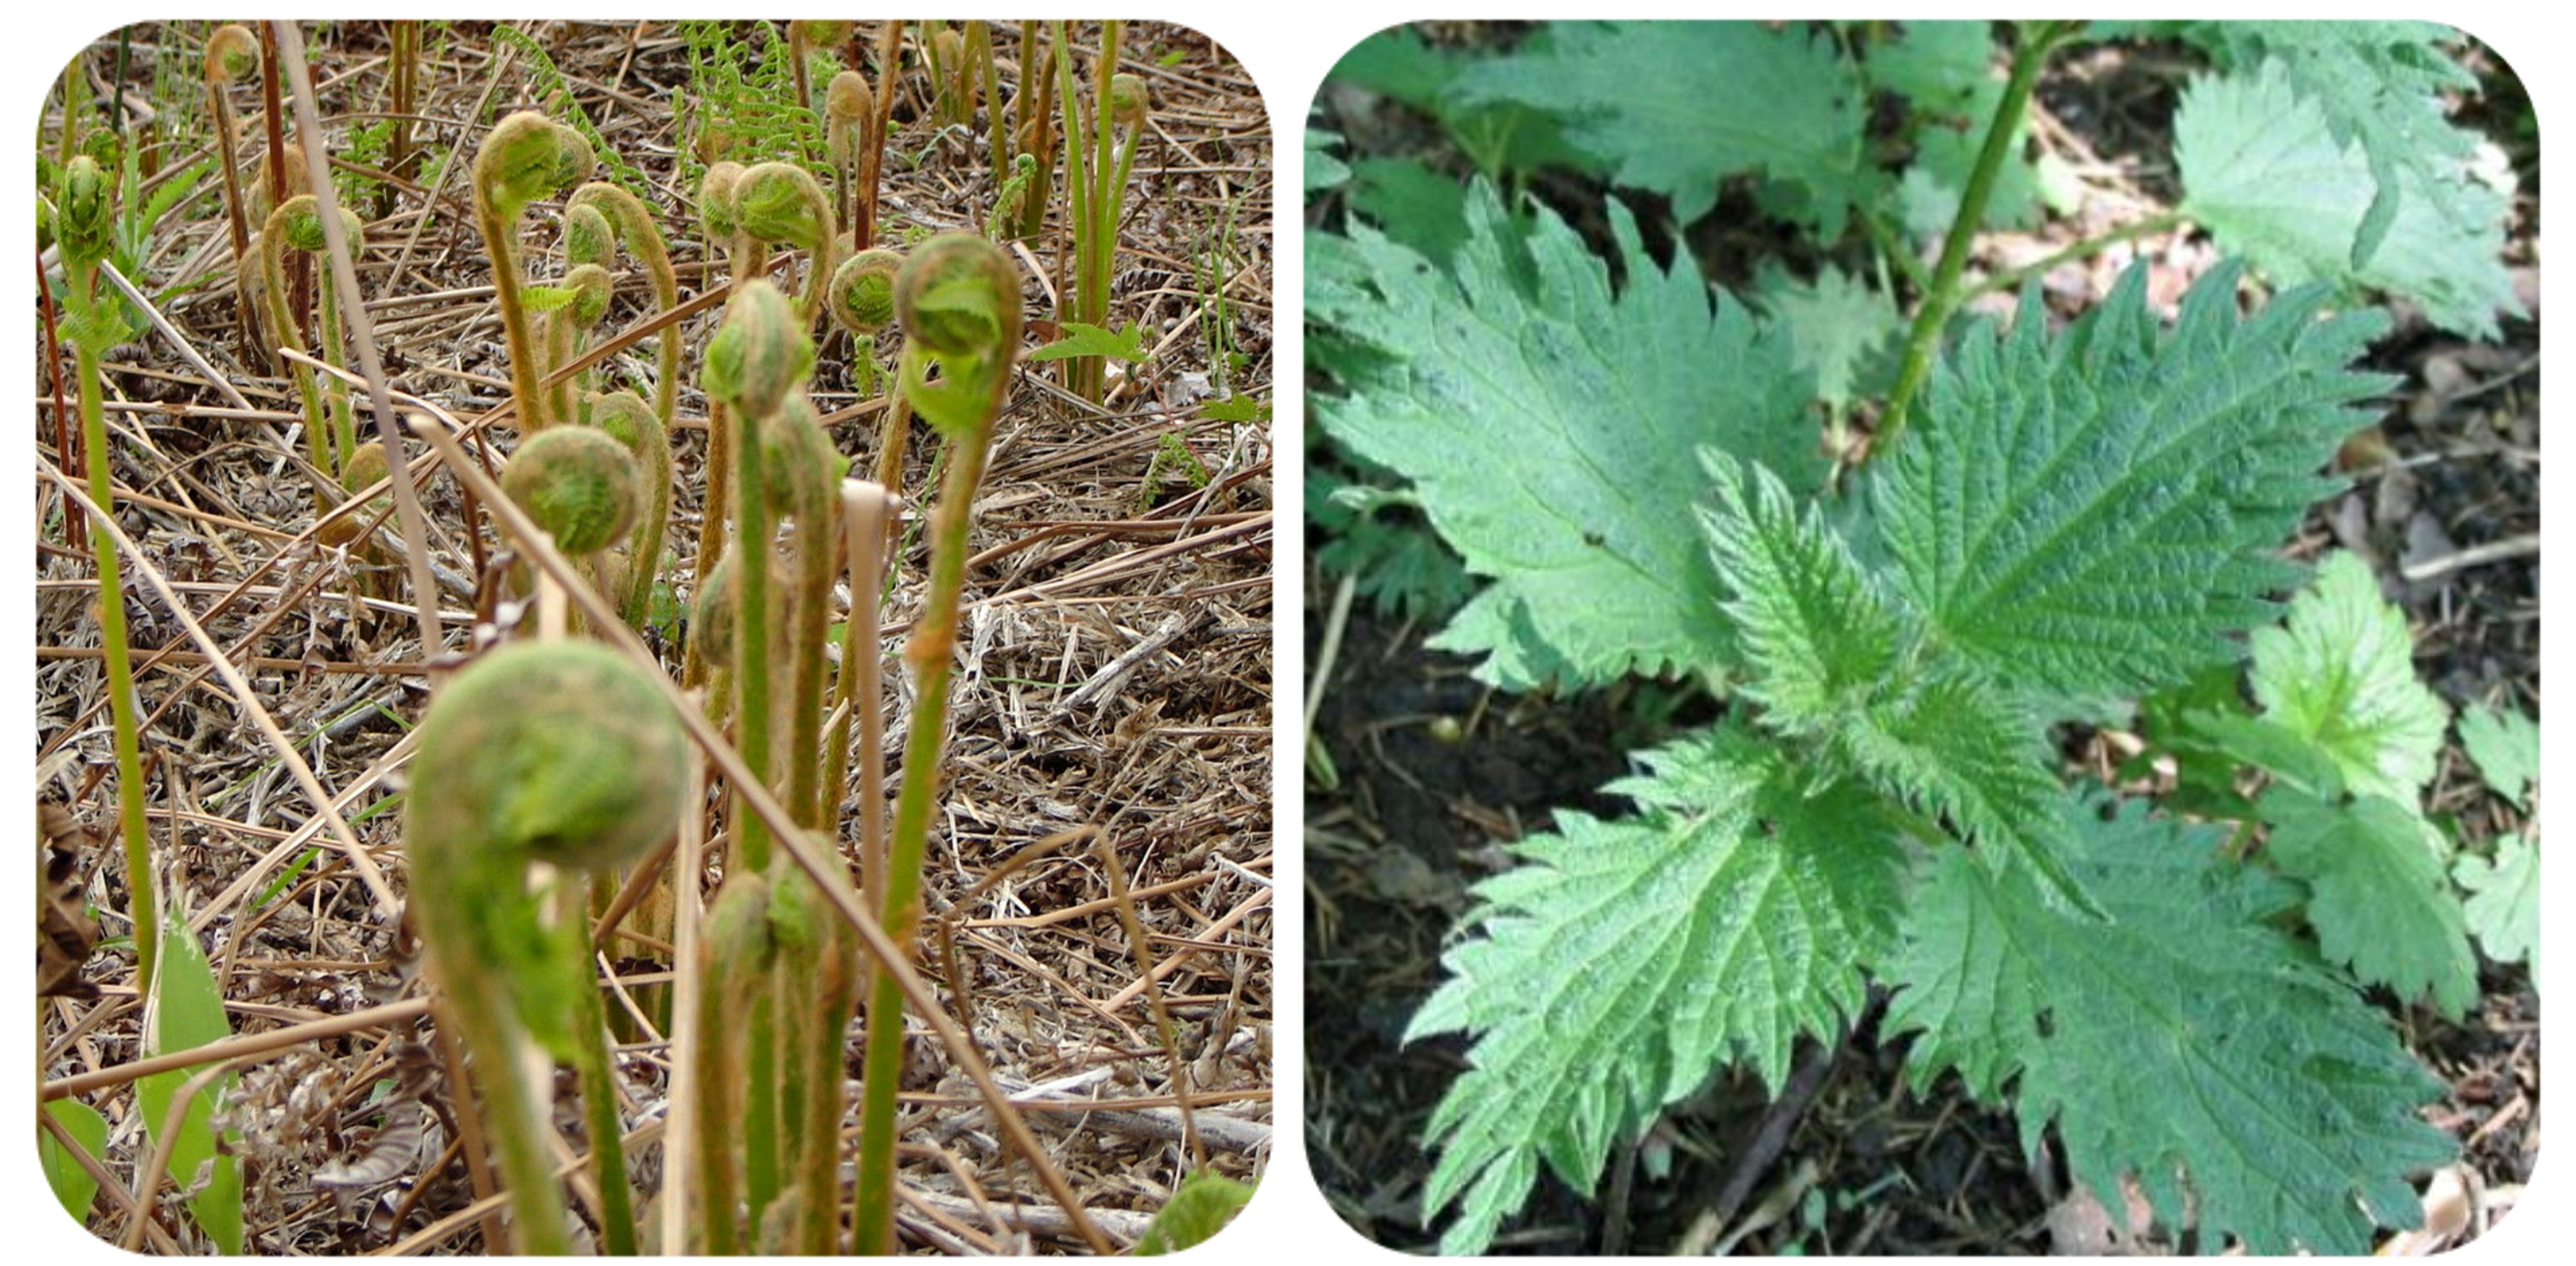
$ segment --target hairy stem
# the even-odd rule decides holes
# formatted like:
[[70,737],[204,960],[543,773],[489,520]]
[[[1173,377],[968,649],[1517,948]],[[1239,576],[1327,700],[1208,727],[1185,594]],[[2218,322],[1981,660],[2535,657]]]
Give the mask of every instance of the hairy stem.
[[1959,280],[2001,169],[2010,152],[2040,72],[2055,49],[2082,27],[2076,23],[2040,22],[2024,27],[2024,38],[2016,49],[2007,85],[1995,112],[1934,273],[1931,291],[1925,296],[1910,331],[1898,379],[1872,449],[1873,456],[1893,449],[1910,420],[1910,409],[1929,372],[1944,326],[1963,300]]

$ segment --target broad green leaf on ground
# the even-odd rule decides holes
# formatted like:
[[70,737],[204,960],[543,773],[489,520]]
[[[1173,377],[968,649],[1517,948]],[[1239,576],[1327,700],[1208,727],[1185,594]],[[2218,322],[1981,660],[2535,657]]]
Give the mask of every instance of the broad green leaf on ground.
[[2375,795],[2411,805],[2435,773],[2448,716],[2442,702],[2417,679],[2412,662],[2412,638],[2404,611],[2384,601],[2371,567],[2359,555],[2339,551],[2321,562],[2313,584],[2293,599],[2285,622],[2252,632],[2250,682],[2266,718],[2311,742],[2333,759],[2344,785],[2358,795]]
[[[183,917],[166,919],[158,962],[145,1012],[143,1045],[146,1056],[171,1054],[204,1046],[232,1035],[221,992],[206,957]],[[199,1226],[226,1255],[238,1255],[242,1249],[243,1224],[241,1163],[232,1153],[219,1151],[213,1122],[214,1100],[228,1093],[234,1079],[226,1074],[198,1091],[181,1112],[166,1179],[191,1193],[184,1203]],[[178,1069],[143,1077],[137,1081],[137,1101],[149,1139],[159,1147],[174,1098],[199,1069]]]
[[[2379,171],[2361,139],[2340,137],[2324,105],[2299,90],[2283,63],[2277,61],[2196,82],[2187,89],[2174,121],[2176,157],[2186,194],[2182,210],[2211,229],[2222,249],[2249,258],[2286,284],[2315,278],[2390,292],[2417,302],[2436,325],[2461,334],[2491,339],[2497,332],[2497,314],[2519,315],[2520,308],[2501,258],[2507,198],[2469,173],[2466,159],[2440,159]],[[2366,230],[2379,235],[2374,249],[2361,252]],[[2397,196],[2382,203],[2383,179]]]
[[1861,280],[1828,263],[1813,280],[1796,280],[1775,268],[1765,269],[1750,300],[1787,330],[1797,365],[1814,375],[1816,397],[1837,410],[1847,407],[1861,391],[1861,378],[1894,348],[1907,323],[1893,301]]
[[1310,195],[1319,190],[1341,185],[1351,177],[1351,169],[1332,150],[1342,144],[1343,138],[1334,132],[1309,127],[1305,133],[1305,160],[1304,191]]
[[[1317,411],[1329,433],[1352,452],[1411,481],[1431,522],[1473,573],[1494,578],[1477,624],[1452,626],[1446,645],[1469,652],[1497,650],[1494,632],[1525,626],[1583,682],[1723,662],[1726,640],[1711,563],[1690,532],[1675,530],[1704,491],[1697,453],[1704,445],[1762,462],[1796,489],[1813,491],[1825,469],[1804,388],[1785,339],[1759,327],[1742,306],[1712,293],[1685,252],[1665,270],[1644,252],[1632,217],[1614,205],[1608,219],[1626,284],[1614,292],[1606,265],[1552,212],[1535,212],[1524,237],[1491,188],[1480,184],[1467,203],[1468,240],[1447,272],[1370,227],[1355,224],[1315,312],[1327,333],[1362,350],[1334,367],[1339,389],[1318,394]],[[1530,655],[1483,664],[1486,677],[1519,687],[1537,683],[1512,671]]]
[[1190,1174],[1175,1191],[1130,1251],[1133,1256],[1165,1255],[1193,1247],[1218,1235],[1255,1193],[1255,1187],[1204,1168]]
[[1766,180],[1765,203],[1786,218],[1817,227],[1828,241],[1840,235],[1851,211],[1873,195],[1874,174],[1865,151],[1866,94],[1852,66],[1840,56],[1830,35],[1798,26],[1775,28],[1753,22],[1656,22],[1629,23],[1560,22],[1547,29],[1548,39],[1477,64],[1460,74],[1454,93],[1462,101],[1523,103],[1563,120],[1569,141],[1600,158],[1618,184],[1668,196],[1680,222],[1696,220],[1713,206],[1721,179],[1756,174]]
[[2298,575],[2275,554],[2306,508],[2337,485],[2318,473],[2343,437],[2369,418],[2357,405],[2393,381],[2349,367],[2385,323],[2375,312],[2318,320],[2321,287],[2283,295],[2249,318],[2238,316],[2235,268],[2219,268],[2193,287],[2176,328],[2162,330],[2146,305],[2144,269],[2133,269],[2105,302],[2062,334],[2051,336],[2035,290],[2026,297],[2011,333],[1972,332],[1934,376],[1916,422],[1884,461],[1875,485],[1881,529],[1900,584],[1937,641],[2001,678],[2067,694],[2136,694],[2240,654],[2230,636],[2272,618],[2270,596]]
[[1450,977],[1414,1017],[1407,1037],[1467,1032],[1471,1068],[1451,1086],[1425,1131],[1440,1152],[1422,1199],[1427,1216],[1460,1206],[1441,1243],[1445,1253],[1476,1254],[1528,1195],[1542,1158],[1565,1181],[1588,1190],[1615,1144],[1638,1134],[1663,1107],[1695,1091],[1719,1065],[1743,1060],[1777,1089],[1799,1035],[1831,1039],[1864,999],[1864,972],[1892,946],[1903,857],[1868,791],[1842,783],[1813,787],[1757,739],[1723,730],[1642,755],[1650,772],[1609,788],[1640,801],[1640,816],[1613,822],[1561,812],[1557,831],[1513,846],[1523,864],[1477,887],[1478,907],[1443,960]]
[[2464,918],[2490,959],[2500,962],[2528,961],[2535,989],[2539,984],[2538,934],[2541,861],[2536,843],[2521,835],[2499,837],[2492,860],[2468,854],[2461,857],[2452,872],[2457,883],[2469,893],[2464,906]]
[[2462,711],[2457,725],[2460,743],[2492,792],[2518,806],[2526,806],[2528,790],[2538,785],[2540,748],[2537,724],[2517,708],[2497,709],[2474,705]]
[[2446,877],[2439,836],[2409,805],[2370,794],[2342,804],[2330,803],[2283,784],[2266,792],[2257,806],[2272,828],[2263,854],[2284,873],[2304,881],[2311,891],[2305,912],[2327,960],[2347,966],[2361,982],[2385,985],[2409,1003],[2428,994],[2443,1013],[2456,1020],[2477,997],[2476,960],[2468,942],[2461,906]]
[[[39,1128],[40,1163],[49,1187],[68,1214],[85,1225],[99,1184],[73,1154],[49,1132]],[[95,1108],[76,1100],[66,1099],[48,1102],[42,1107],[93,1160],[103,1161],[107,1155],[108,1122]]]
[[1111,357],[1141,364],[1149,357],[1142,342],[1143,330],[1140,323],[1131,322],[1122,328],[1106,328],[1079,322],[1060,322],[1063,337],[1024,353],[1023,359],[1029,361],[1046,361],[1089,356]]
[[2040,1157],[2043,1132],[2054,1124],[2072,1174],[2112,1207],[2121,1207],[2121,1178],[2133,1174],[2166,1225],[2196,1225],[2205,1252],[2239,1240],[2252,1253],[2366,1253],[2374,1226],[2410,1225],[2420,1214],[2410,1175],[2452,1159],[2454,1143],[2417,1113],[2442,1087],[2403,1049],[2384,1018],[2303,948],[2265,921],[2295,900],[2286,883],[2223,856],[2224,831],[2151,819],[2134,803],[2106,823],[2085,808],[2071,823],[2074,869],[2114,918],[2104,926],[2049,908],[2026,877],[1979,866],[1953,849],[1936,853],[1914,899],[1909,941],[1896,965],[1889,1032],[1918,1031],[1907,1062],[1918,1089],[1955,1067],[1978,1098],[1994,1104],[2011,1081],[2026,1152]]
[[1464,215],[1467,198],[1467,187],[1455,178],[1410,158],[1372,158],[1357,161],[1346,197],[1350,209],[1390,236],[1446,268],[1468,238]]

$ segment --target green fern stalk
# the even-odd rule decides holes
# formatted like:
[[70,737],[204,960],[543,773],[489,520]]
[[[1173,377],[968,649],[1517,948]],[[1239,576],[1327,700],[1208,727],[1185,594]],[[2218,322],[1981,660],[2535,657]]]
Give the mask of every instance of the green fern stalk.
[[542,380],[545,364],[519,269],[518,219],[529,204],[584,176],[596,161],[588,143],[577,133],[531,110],[506,117],[489,132],[477,153],[473,175],[473,195],[478,225],[492,263],[495,289],[509,347],[513,396],[522,433],[535,433],[557,420],[549,416]]
[[[104,422],[99,363],[104,352],[123,338],[123,322],[114,308],[98,301],[98,269],[112,248],[115,211],[110,179],[93,158],[78,154],[65,165],[56,190],[53,223],[66,283],[64,335],[73,343],[90,499],[104,513],[113,514],[114,487],[109,436]],[[120,832],[127,866],[139,990],[149,996],[155,977],[161,933],[157,874],[153,864],[139,746],[140,727],[119,562],[112,540],[103,532],[91,534],[101,616],[101,633],[114,733]]]
[[[946,438],[947,474],[931,519],[931,561],[922,610],[903,654],[916,682],[918,703],[909,728],[880,909],[881,924],[900,948],[916,944],[921,920],[921,870],[944,757],[946,720],[974,497],[984,474],[992,435],[1020,348],[1020,278],[1006,255],[980,235],[950,232],[932,240],[907,260],[896,287],[900,321],[907,333],[902,390]],[[853,1247],[862,1254],[893,1251],[894,1135],[904,1036],[901,993],[890,973],[878,972],[870,994]],[[928,362],[939,359],[946,375],[936,386],[927,381]]]

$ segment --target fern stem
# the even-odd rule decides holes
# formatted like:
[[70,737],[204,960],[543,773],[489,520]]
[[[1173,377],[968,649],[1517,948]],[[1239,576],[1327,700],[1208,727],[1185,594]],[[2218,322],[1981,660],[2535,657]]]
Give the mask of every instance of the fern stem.
[[2016,49],[2007,86],[1998,104],[1937,265],[1931,286],[1911,328],[1898,380],[1871,451],[1873,456],[1893,448],[1910,420],[1911,405],[1926,379],[1944,327],[1963,301],[1959,280],[2004,162],[2010,152],[2037,79],[2054,49],[2080,29],[2080,24],[2042,21],[2025,28],[2027,36]]
[[[91,536],[99,586],[101,633],[111,703],[119,808],[119,828],[126,859],[137,965],[136,986],[149,997],[158,961],[160,922],[139,748],[139,719],[121,582],[121,569],[114,542],[102,531]],[[73,337],[90,499],[104,513],[112,513],[113,478],[100,384],[100,356],[94,339]],[[96,300],[91,267],[65,257],[71,312],[86,314]]]

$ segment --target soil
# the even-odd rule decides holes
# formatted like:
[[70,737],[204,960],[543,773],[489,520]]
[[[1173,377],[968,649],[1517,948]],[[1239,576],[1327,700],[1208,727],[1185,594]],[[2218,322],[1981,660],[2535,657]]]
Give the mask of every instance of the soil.
[[[1437,1231],[1422,1222],[1423,1124],[1465,1062],[1458,1038],[1402,1044],[1406,1021],[1442,978],[1438,955],[1472,884],[1508,863],[1503,848],[1563,807],[1618,813],[1597,788],[1628,770],[1624,754],[1695,718],[1658,687],[1534,697],[1488,694],[1469,677],[1470,663],[1422,647],[1438,626],[1376,619],[1362,602],[1351,610],[1315,729],[1333,776],[1308,761],[1308,1146],[1313,1172],[1335,1210],[1364,1237],[1407,1252],[1436,1252]],[[2069,1185],[2052,1141],[2026,1157],[2012,1116],[1976,1105],[1946,1076],[1917,1096],[1902,1078],[1905,1041],[1878,1034],[1881,994],[1838,1044],[1802,1043],[1788,1088],[1777,1101],[1747,1072],[1725,1071],[1697,1095],[1667,1109],[1636,1147],[1618,1149],[1594,1199],[1544,1174],[1527,1207],[1494,1242],[1496,1254],[1703,1253],[1720,1237],[1739,1254],[2171,1252],[2175,1238],[2163,1228],[2129,1227]],[[2363,552],[2411,620],[2418,673],[2448,704],[2512,704],[2539,713],[2537,151],[2507,144],[2522,182],[2507,256],[2529,312],[2487,344],[2444,335],[2401,306],[2394,332],[2374,348],[2374,367],[2398,377],[2384,421],[2349,444],[2340,464],[2353,487],[2319,507],[2289,550],[2302,558],[2334,546]],[[2524,968],[2487,966],[2480,1005],[2460,1023],[2380,997],[2414,1050],[2451,1088],[2425,1115],[2463,1143],[2458,1172],[2470,1193],[2460,1228],[2417,1249],[2461,1242],[2509,1213],[2539,1149],[2538,997]],[[2147,89],[2177,68],[2103,52],[2042,80],[2038,134],[2066,156],[2169,151],[2169,119]],[[2069,313],[2098,299],[2132,258],[2153,263],[2158,293],[2176,293],[2211,260],[2206,240],[2178,231],[2045,279],[2049,299]],[[1404,153],[1467,170],[1434,125],[1399,106],[1326,88],[1326,120],[1360,153]],[[1813,248],[1724,200],[1690,242],[1722,285],[1763,257],[1795,258]],[[2454,744],[2427,802],[2477,843],[2512,825]],[[2052,235],[1985,234],[1971,268],[1993,270],[2040,258],[2100,225],[2059,224]],[[1606,187],[1549,174],[1531,190],[1580,225],[1597,224]],[[2472,118],[2508,135],[2519,85],[2481,61],[2490,91]],[[1338,577],[1310,577],[1308,663],[1316,663]],[[1435,42],[1476,45],[1517,38],[1512,25],[1438,24]],[[2097,170],[2145,207],[2173,191],[2124,167]],[[1621,189],[1651,234],[1670,219],[1653,197]],[[2069,758],[2100,759],[2098,734],[2063,733]]]
[[[1094,406],[1066,393],[1045,364],[1020,368],[978,504],[926,901],[949,935],[923,968],[1008,1087],[1079,1078],[1075,1093],[1147,1115],[1033,1110],[1039,1139],[1093,1218],[1124,1245],[1191,1168],[1256,1179],[1266,1164],[1271,1076],[1271,578],[1272,170],[1268,114],[1241,63],[1193,30],[1130,22],[1118,68],[1144,77],[1153,100],[1117,223],[1112,322],[1140,324],[1150,356]],[[318,545],[293,391],[246,342],[217,180],[202,174],[195,195],[153,226],[133,271],[170,330],[143,333],[105,357],[118,521],[140,546],[126,566],[158,887],[209,952],[233,1033],[277,1044],[240,1067],[225,1112],[248,1173],[248,1252],[485,1252],[477,1188],[446,1128],[461,1105],[399,904],[405,889],[399,744],[427,704],[424,660],[452,664],[508,632],[525,610],[499,593],[509,545],[443,471],[423,480],[444,641],[424,649],[406,571]],[[38,768],[43,800],[71,808],[52,930],[70,928],[85,980],[41,1001],[37,1078],[107,1116],[106,1184],[85,1215],[99,1237],[157,1253],[212,1251],[173,1187],[131,1189],[148,1146],[128,1073],[144,1041],[101,662],[96,572],[61,491],[43,484],[35,586]],[[492,120],[563,90],[640,179],[678,260],[685,305],[725,279],[697,232],[693,107],[713,105],[678,23],[572,23],[426,24],[417,134],[433,153],[470,156]],[[518,431],[482,416],[510,398],[488,256],[454,178],[427,164],[355,201],[368,225],[356,265],[393,383],[449,414],[495,468]],[[917,1018],[903,1137],[906,1247],[950,1253],[1074,1248],[1026,1159],[999,1145],[974,1089]],[[111,32],[76,64],[88,129],[119,99],[146,190],[180,178],[209,153],[198,22]],[[936,128],[911,34],[894,91],[879,240],[903,247],[946,228],[982,228],[994,198],[984,111],[965,127]],[[324,129],[338,153],[387,106],[388,24],[368,21],[304,28]],[[720,308],[685,318],[674,515],[663,573],[683,611],[694,584],[708,407],[695,373]],[[639,1199],[655,1196],[674,1055],[650,1020],[649,999],[617,1022]],[[813,398],[838,451],[873,465],[884,406],[853,377],[847,336],[826,340]],[[1032,346],[1052,338],[1070,251],[1059,198],[1044,233],[1009,245],[1027,280]],[[887,613],[888,732],[899,742],[914,703],[895,654],[919,607],[926,550],[905,545]],[[146,575],[164,578],[248,679],[247,699],[219,680]],[[628,934],[610,1002],[671,979],[671,944]],[[1193,1147],[1151,1132],[1171,1106],[1179,1064],[1201,1121],[1232,1120]],[[79,478],[78,422],[44,411],[37,462]],[[939,437],[919,425],[904,465],[904,490],[926,506]],[[338,807],[310,801],[256,715],[271,717]],[[524,240],[533,273],[560,272],[551,200]],[[627,282],[602,329],[614,334],[657,314],[639,279]],[[1018,92],[1021,27],[995,23],[1002,100]],[[647,637],[676,676],[689,626],[666,608]],[[1229,381],[1259,418],[1208,417]],[[649,378],[639,333],[609,363]],[[712,894],[723,869],[717,840],[690,899]],[[1072,41],[1085,74],[1101,28],[1075,23]],[[400,1107],[416,1096],[435,1119],[410,1138]],[[1137,924],[1121,919],[1109,869],[1124,870]],[[357,834],[366,866],[331,841],[341,821]],[[379,1160],[373,1182],[316,1181]],[[246,82],[231,108],[252,119],[259,92]],[[47,101],[46,142],[61,128],[60,92]],[[855,856],[855,807],[836,842]],[[68,347],[51,377],[73,390]]]

